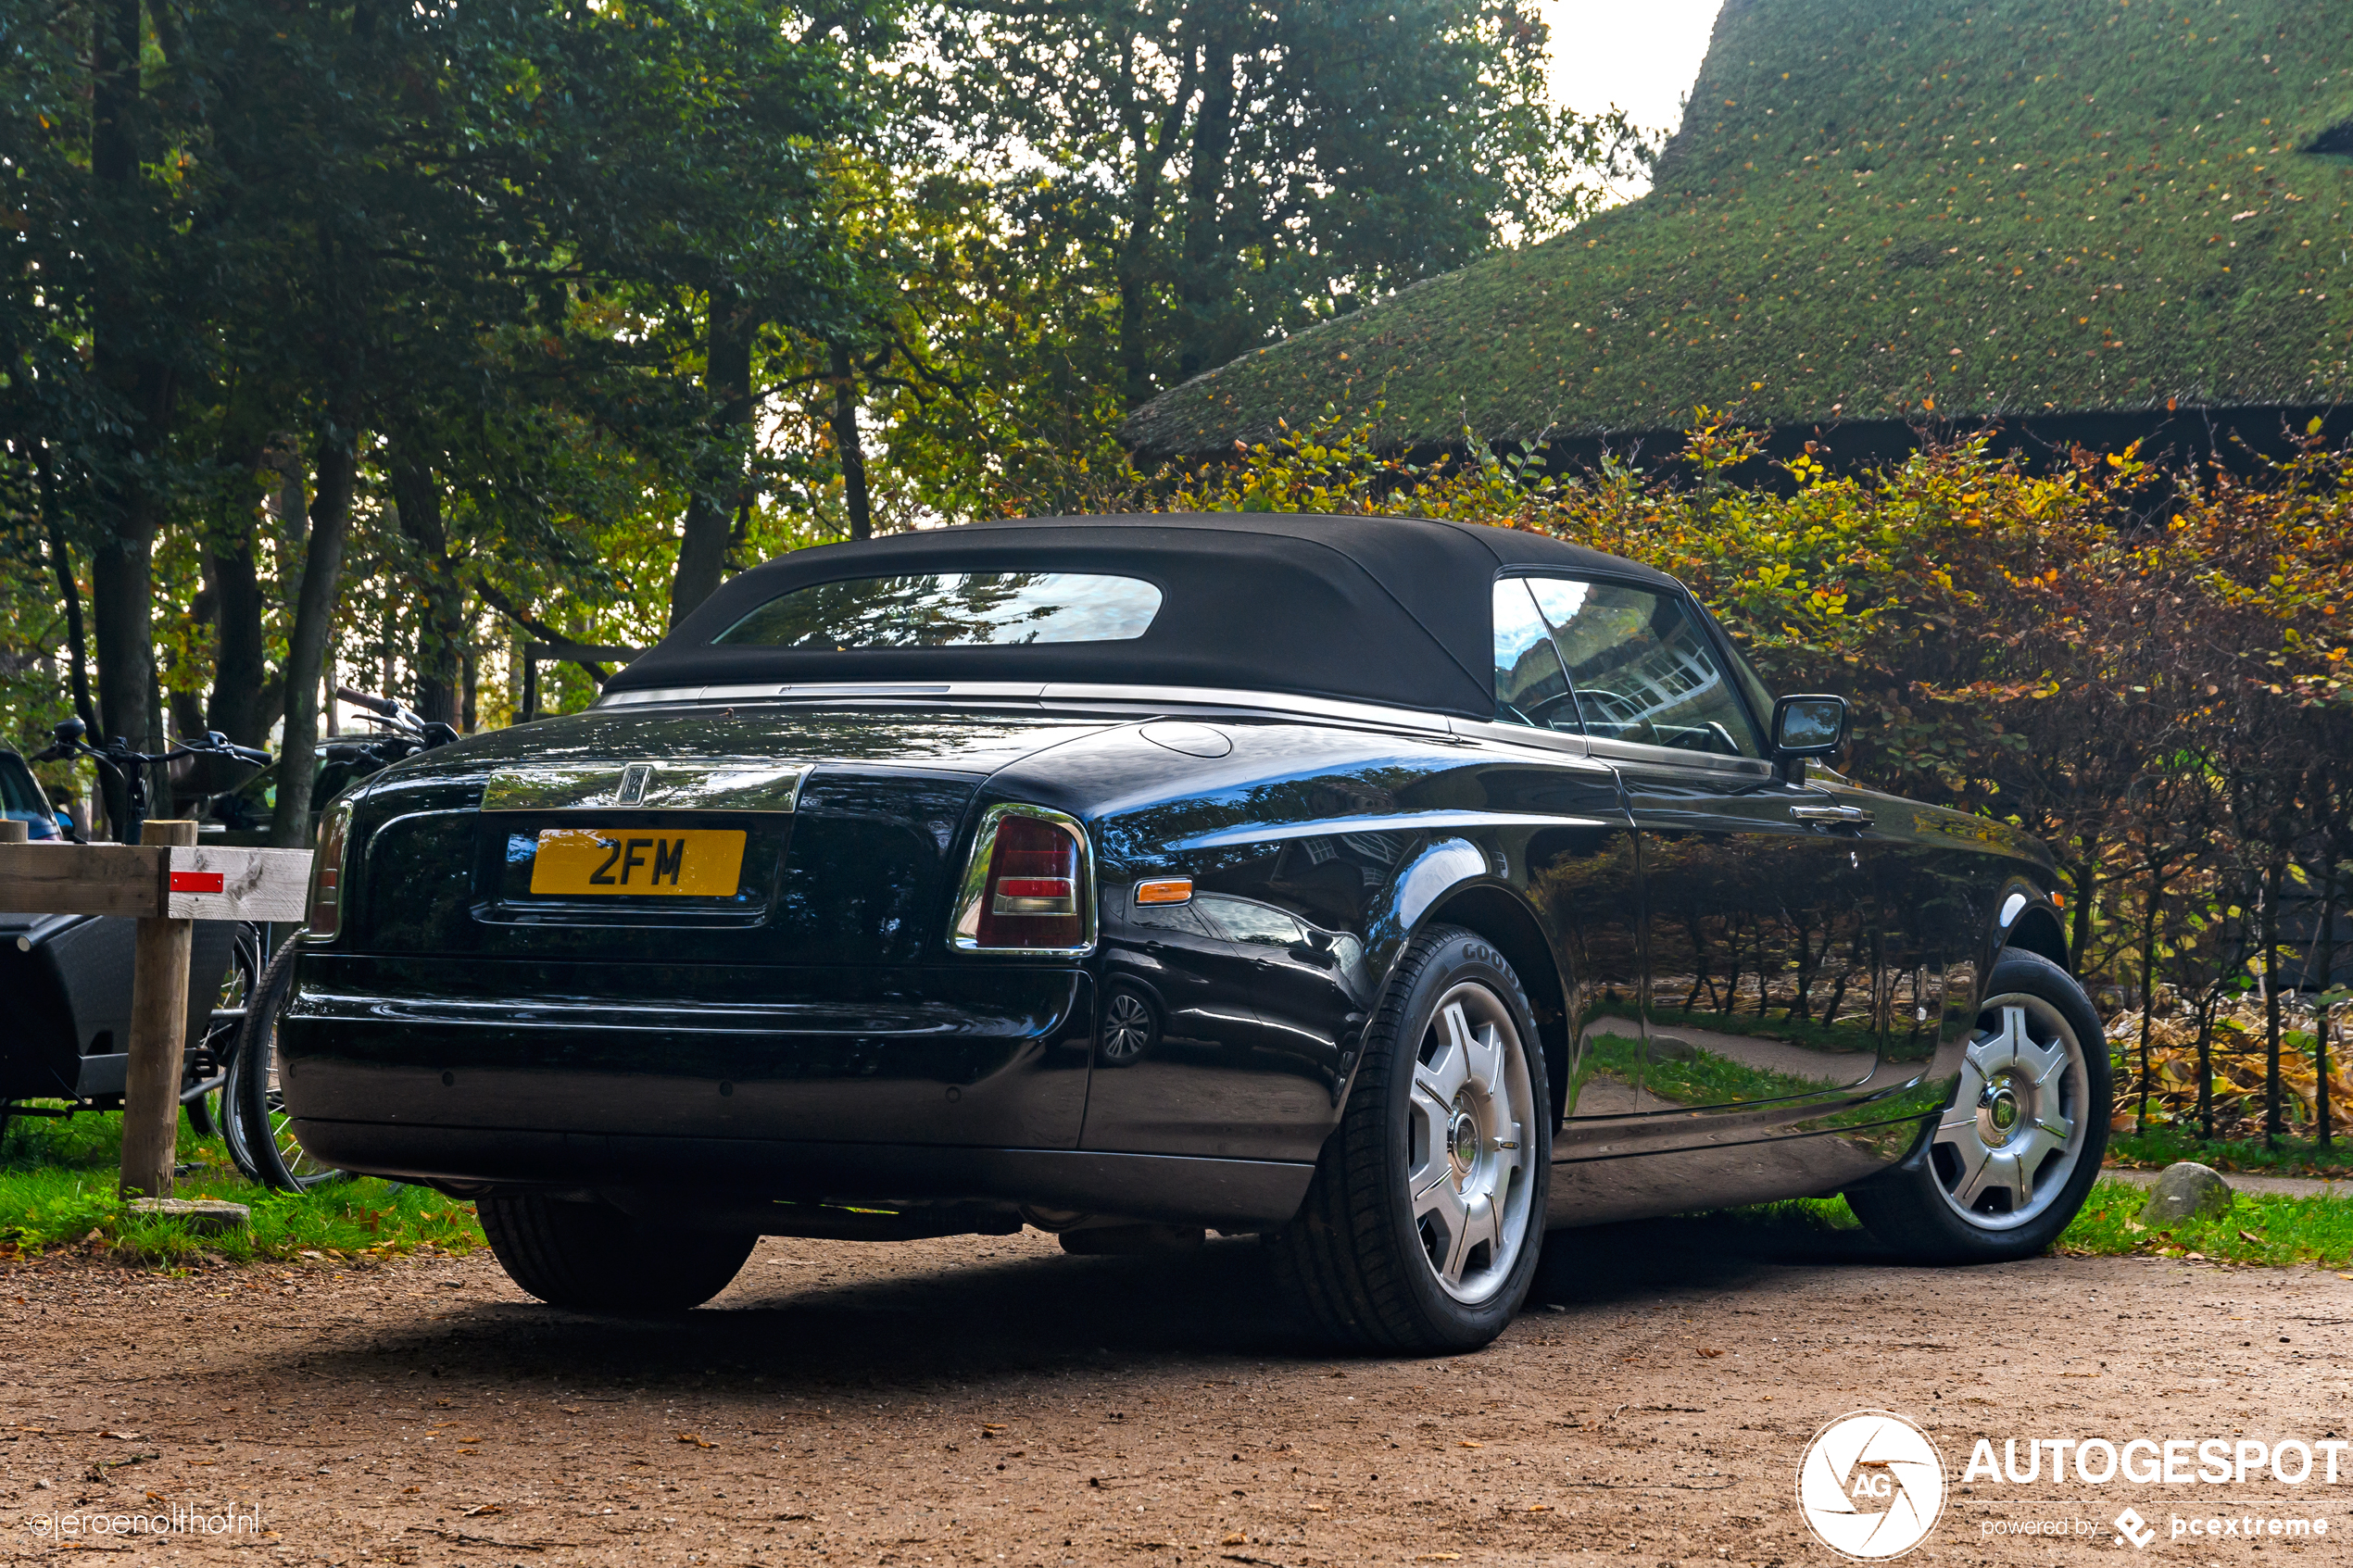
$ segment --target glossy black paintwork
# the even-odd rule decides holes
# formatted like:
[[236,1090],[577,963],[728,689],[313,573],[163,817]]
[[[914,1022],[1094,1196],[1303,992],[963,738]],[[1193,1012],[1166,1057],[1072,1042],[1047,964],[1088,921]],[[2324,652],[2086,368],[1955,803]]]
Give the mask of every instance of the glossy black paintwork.
[[[446,748],[380,775],[354,807],[352,912],[345,937],[306,958],[285,1037],[289,1100],[308,1135],[344,1162],[444,1181],[592,1181],[570,1149],[598,1148],[614,1185],[713,1179],[849,1197],[922,1193],[1183,1218],[1186,1191],[1247,1191],[1199,1214],[1259,1212],[1302,1186],[1345,1098],[1368,1021],[1403,945],[1431,922],[1468,923],[1512,957],[1536,1008],[1559,1115],[1554,1224],[1844,1185],[1904,1156],[1949,1090],[2008,891],[2028,895],[2012,933],[2048,919],[2048,859],[2007,829],[1856,790],[1827,772],[1792,786],[1760,765],[1709,772],[1668,755],[1588,756],[1583,743],[1484,724],[1383,725],[1233,712],[1188,715],[1227,746],[1176,750],[1146,734],[1143,714],[740,705],[575,715]],[[754,757],[812,763],[796,813],[728,820],[751,833],[743,896],[691,909],[534,899],[523,852],[545,818],[477,812],[484,777],[510,760],[557,756],[589,761]],[[978,814],[1007,800],[1063,809],[1086,823],[1096,854],[1099,943],[1076,961],[951,952],[945,935]],[[1095,1048],[1102,1000],[1142,997],[1154,1022],[1147,1047],[1114,1062]],[[1867,829],[1797,823],[1791,804],[1856,801],[1874,811]],[[1139,909],[1138,880],[1190,876],[1192,906]],[[922,1148],[1067,1154],[1051,1180],[1028,1153],[943,1165]]]
[[1076,1147],[1084,1105],[1094,1009],[1092,980],[1079,970],[713,964],[635,964],[394,959],[321,953],[306,957],[299,995],[282,1023],[287,1093],[306,1118],[479,1128],[522,1127],[596,1135],[715,1136],[723,1138]]

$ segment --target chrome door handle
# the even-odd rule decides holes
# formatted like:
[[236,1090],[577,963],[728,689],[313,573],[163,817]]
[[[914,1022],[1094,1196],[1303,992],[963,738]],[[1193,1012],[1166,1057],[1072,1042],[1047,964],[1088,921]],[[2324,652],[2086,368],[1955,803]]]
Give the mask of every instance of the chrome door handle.
[[1818,806],[1797,805],[1789,809],[1792,818],[1800,822],[1846,825],[1868,826],[1874,821],[1872,813],[1860,808],[1849,806]]

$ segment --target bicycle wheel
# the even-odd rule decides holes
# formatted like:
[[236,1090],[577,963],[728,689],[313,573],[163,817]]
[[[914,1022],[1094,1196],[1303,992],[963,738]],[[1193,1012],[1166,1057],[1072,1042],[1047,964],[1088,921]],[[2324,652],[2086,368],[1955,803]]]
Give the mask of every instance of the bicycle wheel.
[[233,933],[230,966],[221,980],[218,997],[194,1058],[197,1065],[183,1077],[181,1098],[195,1133],[202,1136],[227,1136],[226,1075],[233,1060],[248,1007],[259,981],[264,958],[261,928],[250,922],[239,922]]
[[282,946],[261,976],[247,1010],[224,1093],[229,1120],[227,1140],[233,1161],[250,1179],[279,1190],[296,1193],[344,1174],[314,1160],[294,1136],[280,1090],[276,1050],[277,1021],[291,994],[296,943],[291,939]]

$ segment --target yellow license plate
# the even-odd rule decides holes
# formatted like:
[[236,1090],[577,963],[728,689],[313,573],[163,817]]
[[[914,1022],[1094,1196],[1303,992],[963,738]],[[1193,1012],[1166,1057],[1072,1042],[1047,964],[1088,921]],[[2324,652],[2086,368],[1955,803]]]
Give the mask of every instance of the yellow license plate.
[[541,830],[537,838],[530,886],[533,895],[573,897],[596,896],[732,897],[737,893],[747,834],[736,830],[661,830],[568,827]]

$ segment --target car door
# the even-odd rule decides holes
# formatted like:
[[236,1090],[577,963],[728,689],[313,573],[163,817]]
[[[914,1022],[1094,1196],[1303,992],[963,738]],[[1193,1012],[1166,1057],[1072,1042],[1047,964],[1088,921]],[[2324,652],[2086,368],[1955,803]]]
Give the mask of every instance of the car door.
[[1670,587],[1538,576],[1528,583],[1567,669],[1591,755],[1617,769],[1636,830],[1642,889],[1643,1043],[1636,1111],[1652,1117],[1743,1113],[1759,1103],[1814,1096],[1868,1079],[1878,1062],[1867,890],[1855,811],[1815,784],[1784,782],[1766,757],[1760,721],[1734,683],[1731,662],[1692,603]]
[[[1567,1057],[1554,1092],[1560,1108],[1555,1149],[1567,1158],[1609,1149],[1617,1125],[1640,1112],[1643,1049],[1641,897],[1636,844],[1621,797],[1599,812],[1585,790],[1573,791],[1573,803],[1546,787],[1541,804],[1569,816],[1592,816],[1598,825],[1548,829],[1531,835],[1525,852],[1529,889],[1568,964],[1571,985]],[[1497,578],[1491,595],[1496,713],[1492,737],[1584,759],[1588,755],[1584,730],[1552,631],[1538,609],[1528,577]]]

